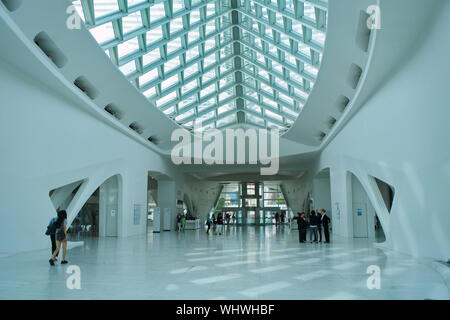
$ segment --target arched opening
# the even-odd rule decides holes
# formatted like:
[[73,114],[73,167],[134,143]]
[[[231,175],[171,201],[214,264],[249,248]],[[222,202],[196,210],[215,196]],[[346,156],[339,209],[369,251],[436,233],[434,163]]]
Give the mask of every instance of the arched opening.
[[[68,229],[70,240],[80,240],[84,237],[117,237],[119,234],[119,222],[121,203],[121,183],[119,174],[109,178],[98,187],[87,200],[82,207]],[[71,199],[73,199],[81,184],[72,191]],[[65,207],[67,208],[70,202],[70,200]]]
[[350,183],[349,190],[351,196],[348,198],[351,199],[349,204],[351,209],[351,226],[354,238],[368,238],[375,239],[376,242],[385,242],[385,237],[383,229],[374,207],[366,191],[358,178],[354,174],[349,172],[348,177]]

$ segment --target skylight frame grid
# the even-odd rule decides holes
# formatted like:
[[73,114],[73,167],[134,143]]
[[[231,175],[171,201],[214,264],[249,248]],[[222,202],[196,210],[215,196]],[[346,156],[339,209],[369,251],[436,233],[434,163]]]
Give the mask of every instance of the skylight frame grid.
[[[285,127],[295,121],[308,97],[316,79],[326,37],[327,2],[316,0],[240,0],[238,7],[232,6],[230,0],[179,0],[175,10],[172,0],[140,1],[116,0],[120,9],[97,18],[89,12],[95,9],[95,0],[81,0],[87,28],[91,29],[110,23],[115,37],[111,39],[111,34],[103,39],[100,44],[112,61],[133,84],[153,103],[167,96],[172,100],[157,106],[168,116],[175,118],[187,112],[194,112],[187,120],[204,115],[201,105],[208,99],[216,101],[215,105],[205,107],[205,111],[211,112],[215,106],[215,116],[207,120],[215,126],[224,116],[217,111],[225,102],[234,104],[234,110],[227,110],[225,117],[234,118],[239,122],[245,118],[237,117],[236,112],[247,112],[246,108],[238,108],[236,100],[251,101],[259,106],[265,126],[274,124]],[[119,55],[118,46],[133,39],[136,50]],[[253,89],[257,97],[242,95],[236,96],[239,86]],[[156,28],[161,28],[160,37],[149,43],[147,39],[148,32]],[[121,22],[132,19],[133,13],[138,18],[136,26],[130,29],[123,27]],[[237,82],[237,72],[253,80],[248,83]],[[141,84],[143,76],[151,72],[156,79]],[[291,31],[294,22],[300,23],[303,29],[299,33]],[[162,14],[153,20],[150,13],[158,7]],[[220,101],[221,93],[233,90],[234,94]],[[197,47],[198,55],[187,58],[187,54]],[[266,120],[266,110],[277,115]],[[232,20],[232,12],[238,13],[239,21]],[[234,56],[237,43],[240,50],[239,56]],[[254,55],[261,55],[263,59],[252,61]],[[233,31],[237,26],[240,36],[236,38]],[[310,7],[307,16],[303,10],[303,6]],[[268,92],[258,89],[265,85],[269,88]],[[234,57],[242,62],[236,67]],[[194,65],[193,72],[183,72]],[[250,11],[246,9],[250,4],[254,9]],[[181,107],[183,100],[190,102]],[[198,34],[192,42],[193,32]],[[170,64],[174,65],[170,70],[166,67]],[[194,89],[185,91],[188,85]],[[181,9],[180,1],[186,5]],[[196,14],[198,19],[191,23]],[[178,28],[172,29],[176,22]],[[290,72],[297,76],[290,77]],[[248,67],[240,67],[241,63]]]

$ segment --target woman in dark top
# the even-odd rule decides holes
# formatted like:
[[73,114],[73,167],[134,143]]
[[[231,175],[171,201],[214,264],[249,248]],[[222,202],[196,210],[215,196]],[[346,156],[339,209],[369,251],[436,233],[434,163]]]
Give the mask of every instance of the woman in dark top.
[[67,264],[66,258],[67,250],[67,214],[65,210],[62,210],[58,212],[58,217],[56,221],[54,222],[56,226],[56,230],[55,234],[56,240],[56,249],[51,257],[49,261],[50,265],[54,266],[54,262],[62,244],[63,250],[63,254],[61,264]]

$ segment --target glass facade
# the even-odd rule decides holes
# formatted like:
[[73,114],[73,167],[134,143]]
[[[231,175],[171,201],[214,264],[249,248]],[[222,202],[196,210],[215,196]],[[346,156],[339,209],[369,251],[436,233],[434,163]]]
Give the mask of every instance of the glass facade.
[[[277,215],[281,217],[282,212],[287,218],[288,207],[279,184],[270,182],[262,183],[225,183],[217,202],[222,205],[216,206],[225,216],[230,215],[230,223],[241,225],[243,224],[250,225],[256,224],[258,225],[275,224]],[[286,220],[282,222],[288,222]]]

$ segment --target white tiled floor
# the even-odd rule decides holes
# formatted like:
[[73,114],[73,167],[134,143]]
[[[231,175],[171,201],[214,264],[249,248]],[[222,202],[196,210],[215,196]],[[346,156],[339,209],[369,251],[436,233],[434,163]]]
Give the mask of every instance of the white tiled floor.
[[[84,245],[69,250],[69,264],[50,267],[48,263],[49,250],[26,253],[0,258],[0,299],[6,299],[316,299],[450,299],[449,289],[439,274],[429,265],[398,253],[387,253],[373,247],[371,242],[366,239],[353,239],[335,238],[331,244],[298,244],[298,231],[285,228],[263,227],[229,227],[223,236],[206,235],[203,231],[167,232],[123,239],[111,238],[87,238]],[[81,267],[81,290],[69,290],[66,286],[66,268],[72,264]],[[368,290],[366,284],[368,276],[366,272],[369,265],[378,265],[381,269],[381,290]]]

